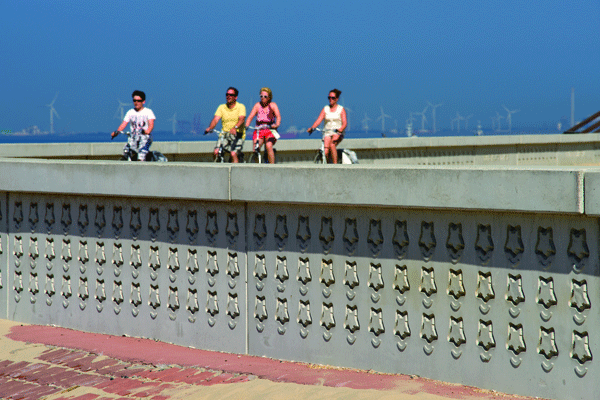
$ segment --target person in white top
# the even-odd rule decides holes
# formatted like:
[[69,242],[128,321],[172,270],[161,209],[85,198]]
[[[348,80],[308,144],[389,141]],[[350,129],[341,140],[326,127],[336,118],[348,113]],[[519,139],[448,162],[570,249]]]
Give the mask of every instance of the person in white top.
[[338,89],[334,89],[329,92],[328,99],[329,105],[325,106],[319,115],[317,119],[307,131],[310,133],[324,121],[323,140],[324,144],[325,158],[334,164],[338,163],[337,145],[344,139],[344,132],[347,126],[347,119],[345,109],[337,103],[342,92]]
[[123,121],[115,132],[110,135],[114,138],[126,128],[127,124],[131,124],[131,134],[126,145],[123,147],[123,159],[128,159],[129,152],[132,150],[136,151],[138,155],[138,161],[145,161],[150,147],[152,143],[152,137],[151,133],[154,127],[154,123],[156,118],[152,110],[144,107],[146,95],[143,91],[135,90],[132,94],[134,108],[129,110],[126,114]]

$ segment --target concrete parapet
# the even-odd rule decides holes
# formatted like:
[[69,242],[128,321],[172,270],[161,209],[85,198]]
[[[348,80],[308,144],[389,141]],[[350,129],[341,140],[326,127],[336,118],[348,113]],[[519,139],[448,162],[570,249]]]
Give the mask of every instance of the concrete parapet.
[[17,321],[62,326],[86,331],[143,337],[199,348],[308,362],[415,375],[530,396],[585,399],[600,390],[599,340],[596,329],[600,329],[600,240],[596,191],[598,170],[590,167],[477,167],[297,166],[223,165],[180,163],[124,163],[101,161],[5,160],[0,160],[0,288],[0,317]]

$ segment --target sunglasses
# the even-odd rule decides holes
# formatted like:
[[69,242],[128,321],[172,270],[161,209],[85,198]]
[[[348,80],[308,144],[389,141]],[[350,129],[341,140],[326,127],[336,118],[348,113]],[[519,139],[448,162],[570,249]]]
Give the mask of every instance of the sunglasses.
[[260,95],[260,98],[267,98],[270,96],[264,95]]
[[333,96],[328,96],[328,99],[337,99],[337,97]]
[[229,96],[234,97],[238,96],[234,93],[226,93],[226,97]]
[[142,102],[145,100],[137,99],[133,99],[133,102]]

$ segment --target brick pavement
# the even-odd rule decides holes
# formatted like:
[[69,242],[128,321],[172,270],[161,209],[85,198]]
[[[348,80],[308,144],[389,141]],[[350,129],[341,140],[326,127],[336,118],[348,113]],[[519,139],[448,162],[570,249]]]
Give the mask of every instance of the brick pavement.
[[317,399],[346,398],[367,398],[420,400],[431,399],[495,399],[526,398],[404,375],[385,374],[280,361],[264,358],[199,350],[143,339],[86,333],[61,328],[31,325],[22,325],[0,320],[0,399],[37,399],[60,400],[150,399],[155,400],[201,398],[253,398],[262,400],[272,398],[313,398]]

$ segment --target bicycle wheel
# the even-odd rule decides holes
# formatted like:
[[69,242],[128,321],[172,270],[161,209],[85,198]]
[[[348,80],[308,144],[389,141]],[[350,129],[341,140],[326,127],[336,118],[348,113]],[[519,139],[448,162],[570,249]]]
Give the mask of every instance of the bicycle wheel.
[[254,163],[261,164],[262,162],[262,156],[260,152],[253,152],[251,157],[250,159],[250,163]]
[[322,164],[326,163],[324,161],[323,153],[319,150],[318,150],[314,159],[314,163],[317,164]]

